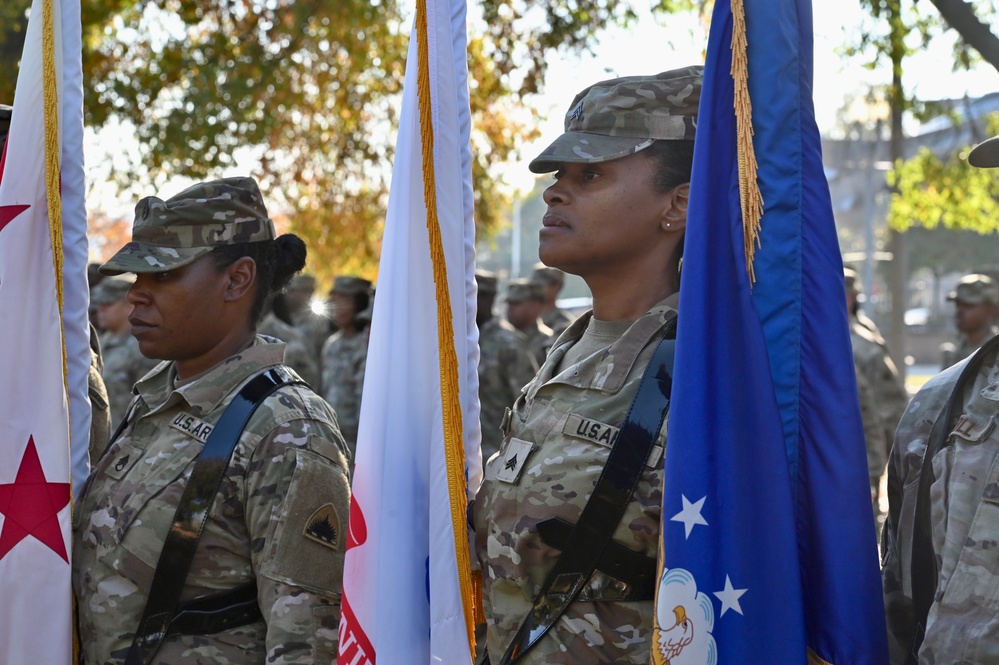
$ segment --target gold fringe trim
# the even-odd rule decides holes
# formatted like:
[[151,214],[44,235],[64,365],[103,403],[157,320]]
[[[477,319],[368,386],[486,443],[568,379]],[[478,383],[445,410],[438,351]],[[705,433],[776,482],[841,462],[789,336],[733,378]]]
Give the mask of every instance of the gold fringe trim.
[[475,650],[474,601],[475,595],[471,567],[467,526],[467,488],[462,416],[459,398],[458,364],[455,346],[446,264],[437,209],[434,163],[434,140],[429,67],[428,28],[426,0],[417,0],[416,30],[418,43],[418,98],[419,102],[424,190],[430,248],[436,289],[438,324],[438,338],[445,455],[457,567],[470,651],[473,658]]
[[758,165],[753,144],[752,107],[748,87],[748,68],[746,22],[743,0],[731,0],[733,22],[731,75],[734,83],[734,108],[736,116],[739,185],[744,235],[744,245],[747,272],[751,285],[756,282],[754,266],[755,251],[760,245],[761,220],[763,212],[763,200],[758,183]]
[[827,661],[819,656],[809,647],[807,650],[807,661],[808,665],[833,665],[831,662]]

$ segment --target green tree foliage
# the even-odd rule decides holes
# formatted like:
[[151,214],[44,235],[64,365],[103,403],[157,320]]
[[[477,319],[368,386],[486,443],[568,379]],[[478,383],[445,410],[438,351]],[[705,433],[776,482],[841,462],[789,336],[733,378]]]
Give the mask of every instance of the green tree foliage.
[[965,159],[966,151],[962,154],[954,154],[942,159],[923,147],[914,158],[900,163],[888,175],[889,185],[894,188],[888,215],[889,226],[899,232],[915,226],[922,226],[931,229],[941,226],[951,229],[971,230],[981,234],[994,232],[999,226],[999,180],[994,172],[970,166]]
[[[132,157],[111,174],[124,199],[157,191],[174,176],[202,179],[230,174],[239,159],[260,160],[256,175],[269,200],[288,211],[292,230],[305,238],[310,246],[310,270],[326,280],[335,272],[354,272],[374,277],[380,246],[411,20],[408,0],[93,0],[83,3],[85,114],[89,126],[134,128],[139,144]],[[516,158],[525,142],[535,137],[536,116],[525,104],[543,85],[546,55],[556,50],[580,52],[604,26],[634,19],[630,4],[622,0],[485,0],[480,4],[483,20],[471,22],[468,51],[473,122],[473,171],[477,226],[488,236],[504,219],[511,192],[498,180],[498,167]],[[30,0],[5,0],[0,11],[0,55],[4,71],[12,71],[23,36],[23,19]],[[13,76],[0,79],[0,100],[13,98]],[[688,0],[665,0],[663,7],[692,6]]]
[[[985,234],[994,233],[999,227],[999,178],[994,170],[976,168],[969,165],[966,158],[968,150],[950,154],[942,159],[926,148],[922,148],[915,157],[898,163],[887,175],[892,194],[888,215],[888,224],[893,230],[904,231],[915,226],[933,229],[942,226],[949,229],[960,229]],[[999,116],[995,116],[988,121],[989,136],[999,132]]]

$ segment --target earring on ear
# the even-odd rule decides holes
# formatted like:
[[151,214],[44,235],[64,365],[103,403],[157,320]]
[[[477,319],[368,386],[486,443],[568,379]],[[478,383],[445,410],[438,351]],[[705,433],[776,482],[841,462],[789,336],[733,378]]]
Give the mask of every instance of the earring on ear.
[[671,227],[671,225],[668,221],[665,225],[667,228]]

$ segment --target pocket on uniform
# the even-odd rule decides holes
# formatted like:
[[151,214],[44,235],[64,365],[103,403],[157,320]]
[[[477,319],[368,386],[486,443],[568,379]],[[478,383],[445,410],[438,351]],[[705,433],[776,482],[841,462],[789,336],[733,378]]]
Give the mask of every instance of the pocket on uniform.
[[273,580],[301,587],[325,597],[341,593],[350,499],[350,490],[345,470],[326,457],[307,449],[293,448],[285,451],[285,463],[293,462],[294,466],[288,486],[284,488],[284,500],[274,509],[279,513],[272,516],[268,529],[260,573]]

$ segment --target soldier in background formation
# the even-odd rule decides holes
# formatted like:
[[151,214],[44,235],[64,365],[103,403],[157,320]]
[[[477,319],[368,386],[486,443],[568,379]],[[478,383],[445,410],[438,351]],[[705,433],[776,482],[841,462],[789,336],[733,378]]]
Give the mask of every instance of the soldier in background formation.
[[138,342],[131,334],[129,316],[133,308],[127,297],[134,280],[125,276],[105,277],[95,288],[90,299],[96,306],[97,317],[101,330],[100,345],[103,362],[103,378],[107,391],[111,423],[114,428],[125,415],[133,396],[133,386],[159,362],[148,358],[141,353]]
[[544,306],[541,316],[543,323],[552,329],[553,333],[556,337],[569,326],[575,318],[572,314],[557,306],[556,301],[564,285],[564,274],[561,270],[538,263],[534,267],[530,280],[542,284],[544,289]]
[[526,337],[536,364],[540,367],[555,339],[552,329],[543,323],[540,316],[545,304],[544,288],[542,284],[525,279],[514,279],[508,284],[506,297],[507,313],[506,319],[511,325]]
[[887,507],[880,490],[894,433],[908,403],[908,396],[901,377],[888,351],[886,342],[870,319],[865,316],[860,308],[860,287],[856,272],[846,267],[844,273],[852,348],[857,376],[862,419],[865,433],[870,483],[876,523],[879,531],[886,515]]
[[[302,273],[295,276],[285,291],[277,296],[287,307],[291,325],[299,331],[309,343],[317,361],[321,356],[323,346],[335,329],[330,319],[328,308],[315,298],[316,280],[312,275]],[[320,390],[319,383],[315,389]]]
[[[885,554],[882,569],[891,665],[945,663],[968,665],[992,665],[999,662],[999,633],[996,629],[999,597],[999,430],[994,426],[999,416],[999,339],[992,338],[975,353],[931,378],[914,397],[898,427],[889,463],[889,513],[884,536]],[[970,297],[974,306],[995,302],[992,281],[973,277],[962,280],[953,296],[957,304]],[[999,168],[999,136],[976,146],[967,158],[974,167]],[[992,324],[989,319],[979,325],[987,331]],[[969,345],[985,341],[969,339]]]
[[948,294],[947,299],[955,304],[954,320],[958,335],[955,343],[947,343],[941,346],[943,370],[971,355],[989,339],[999,333],[999,327],[994,323],[999,312],[999,287],[990,276],[982,274],[970,274],[963,277],[952,292]]
[[526,337],[506,321],[494,316],[493,310],[498,287],[498,280],[495,274],[479,269],[474,275],[478,288],[476,320],[479,331],[480,358],[478,368],[482,460],[486,460],[498,451],[503,438],[501,430],[505,413],[520,395],[521,389],[530,381],[537,369]]
[[356,447],[364,371],[366,364],[368,337],[367,328],[371,317],[363,318],[358,316],[371,306],[372,285],[369,280],[355,276],[337,276],[328,298],[331,319],[338,329],[323,346],[321,359],[323,395],[336,412],[341,431],[350,453],[350,463],[352,469]]
[[321,388],[321,377],[319,363],[319,356],[315,353],[313,344],[297,329],[293,327],[285,303],[280,294],[275,294],[265,306],[265,313],[257,328],[257,333],[282,341],[286,344],[285,364],[293,369],[318,393]]

